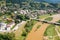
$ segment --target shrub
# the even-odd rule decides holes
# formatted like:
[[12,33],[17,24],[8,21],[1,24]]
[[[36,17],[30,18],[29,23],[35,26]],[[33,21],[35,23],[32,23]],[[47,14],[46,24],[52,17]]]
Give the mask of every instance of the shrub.
[[15,40],[15,36],[14,33],[3,33],[5,34],[0,34],[0,40]]

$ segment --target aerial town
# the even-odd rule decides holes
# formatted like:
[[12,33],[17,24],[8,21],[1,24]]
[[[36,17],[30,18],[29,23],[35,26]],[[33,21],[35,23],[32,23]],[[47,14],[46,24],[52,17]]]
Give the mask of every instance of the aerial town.
[[0,40],[60,40],[60,1],[58,0],[57,1],[55,0],[51,1],[53,0],[47,1],[49,0],[0,0]]

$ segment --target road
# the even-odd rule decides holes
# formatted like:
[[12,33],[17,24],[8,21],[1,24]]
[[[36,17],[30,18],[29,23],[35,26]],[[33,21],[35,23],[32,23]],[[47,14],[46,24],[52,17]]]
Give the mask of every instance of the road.
[[22,34],[22,30],[23,30],[25,25],[26,25],[27,22],[23,21],[25,22],[22,22],[21,24],[16,31],[13,31],[15,34],[16,39],[19,40],[20,35]]

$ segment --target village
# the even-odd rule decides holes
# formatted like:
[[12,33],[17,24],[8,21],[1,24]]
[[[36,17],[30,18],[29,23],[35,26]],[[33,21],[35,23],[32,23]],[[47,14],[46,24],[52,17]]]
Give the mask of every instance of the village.
[[[32,12],[31,10],[18,10],[18,11],[13,11],[14,14],[17,14],[18,13],[18,14],[26,15],[30,19],[30,18],[34,18],[37,19],[39,15],[40,16],[41,15],[49,14],[48,12],[50,12],[50,13],[54,13],[54,11],[56,11],[59,14],[60,10],[57,11],[56,10],[50,10],[50,9],[47,11],[47,10],[33,10]],[[8,18],[8,17],[4,16],[0,18],[0,20],[8,20],[8,22],[11,21],[10,23],[7,24],[7,23],[5,23],[2,21],[2,22],[0,22],[0,31],[3,31],[3,32],[8,31],[9,32],[11,30],[12,27],[16,26],[16,25],[19,25],[15,23],[14,19],[11,18]],[[4,14],[4,12],[7,12],[11,10],[8,10],[8,8],[7,7],[4,7],[0,10],[1,12],[0,14]],[[17,17],[17,15],[14,15],[14,17]],[[20,21],[20,19],[17,20]],[[20,24],[23,20],[21,21]],[[1,19],[1,18],[3,18]],[[0,7],[1,8],[1,7]],[[8,10],[8,11],[7,10]],[[18,26],[17,26],[18,27]]]
[[[33,1],[31,2],[31,0],[29,1],[28,0],[25,1],[25,0],[22,1],[21,0],[18,0],[18,1],[16,0],[14,1],[14,0],[12,0],[10,1],[10,0],[0,0],[0,35],[2,35],[3,34],[4,37],[2,37],[0,36],[1,37],[0,40],[6,39],[5,40],[9,40],[8,38],[9,38],[9,35],[11,36],[10,38],[11,38],[10,40],[15,40],[16,37],[16,40],[60,40],[60,4],[52,4],[52,3],[48,3],[44,1],[44,2],[35,2]],[[5,33],[8,33],[6,36],[6,38],[5,38],[5,35],[4,35]],[[12,36],[15,37],[15,38],[12,39]],[[8,38],[7,38],[7,35],[8,35]],[[11,33],[10,35],[9,33]],[[2,39],[1,38],[2,38]]]

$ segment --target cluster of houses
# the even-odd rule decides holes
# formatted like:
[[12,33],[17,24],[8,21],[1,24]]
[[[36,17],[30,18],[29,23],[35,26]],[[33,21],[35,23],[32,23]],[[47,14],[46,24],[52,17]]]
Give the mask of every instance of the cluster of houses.
[[2,12],[2,13],[10,11],[10,12],[13,11],[14,13],[18,13],[22,14],[26,15],[25,14],[30,17],[35,18],[33,17],[37,17],[37,15],[41,15],[46,14],[49,12],[55,12],[60,13],[60,9],[58,10],[54,10],[50,9],[46,10],[22,10],[21,8],[13,6],[9,7],[5,6],[1,7],[0,8],[0,12]]
[[[60,13],[60,9],[58,10],[54,10],[50,9],[46,10],[23,10],[21,9],[17,6],[18,7],[14,6],[9,7],[3,6],[1,7],[0,5],[0,12],[4,13],[5,12],[10,11],[10,12],[14,11],[12,12],[19,14],[17,13],[25,15],[30,18],[37,18],[39,14],[40,15],[43,15],[48,13],[49,12],[54,12],[54,11],[58,13]],[[15,22],[10,22],[12,23],[7,24],[3,22],[0,22],[0,31],[10,31],[13,26],[15,25]],[[3,18],[6,19],[5,15]],[[10,18],[8,19],[7,17],[7,20],[10,20]],[[5,5],[5,2],[4,3]],[[16,28],[17,28],[17,27],[16,26]]]
[[[0,22],[0,32],[9,32],[16,31],[19,27],[25,23],[27,22],[25,21],[23,21],[17,24],[17,25],[13,22],[12,22],[8,24],[4,23],[5,22]],[[15,27],[12,29],[10,28]]]
[[42,15],[52,13],[60,13],[60,10],[55,10],[50,9],[46,10],[22,10],[14,11],[14,13],[17,13],[25,15],[30,18],[37,18],[38,16],[39,14],[39,16]]
[[5,31],[9,32],[11,29],[15,24],[16,23],[12,22],[8,24],[4,23],[5,22],[0,22],[0,31],[3,32],[7,32]]

